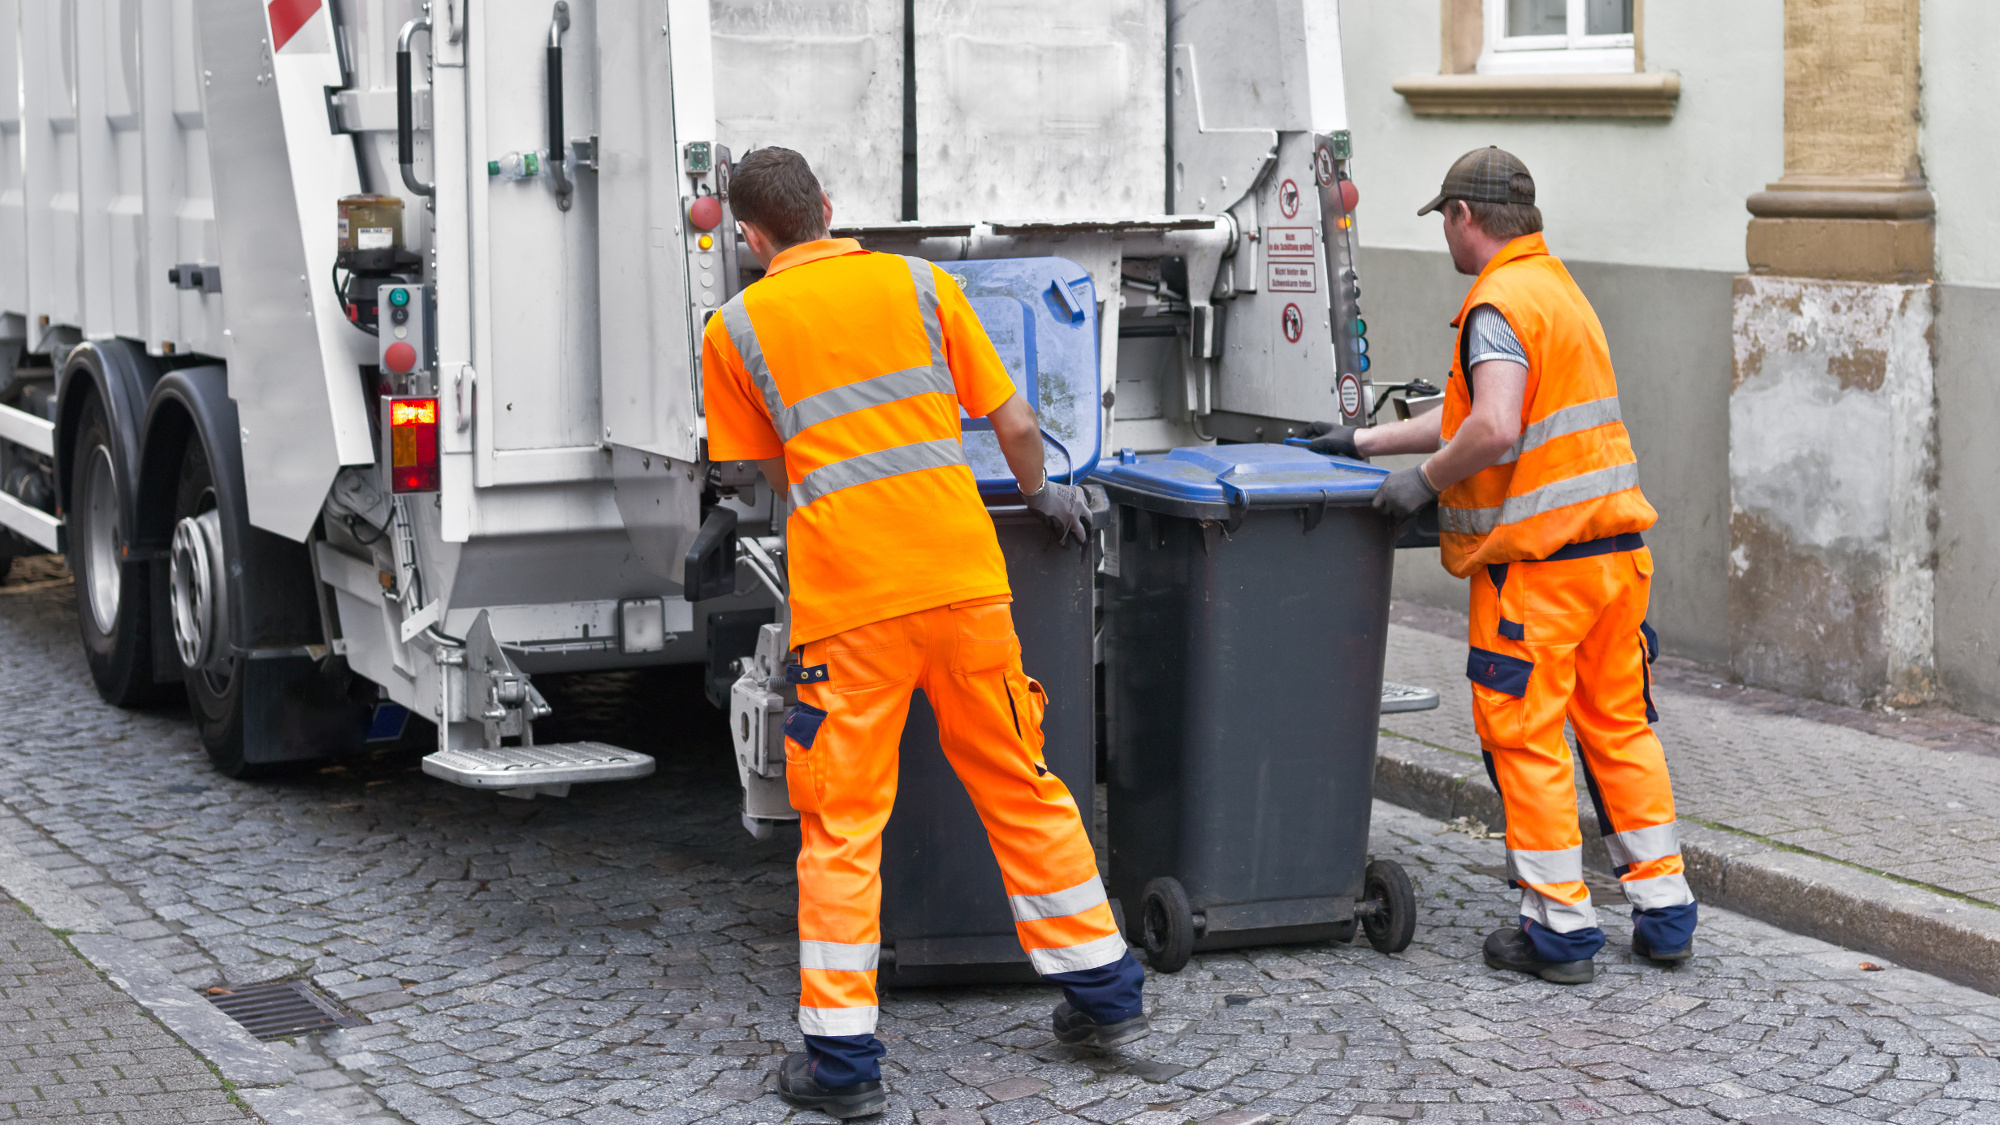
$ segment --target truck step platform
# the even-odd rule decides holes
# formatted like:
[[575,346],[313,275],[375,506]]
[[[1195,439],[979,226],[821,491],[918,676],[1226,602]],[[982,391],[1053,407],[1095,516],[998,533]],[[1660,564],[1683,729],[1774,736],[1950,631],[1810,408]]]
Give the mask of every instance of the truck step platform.
[[1429,710],[1439,707],[1440,698],[1435,689],[1384,681],[1380,699],[1380,713],[1385,714]]
[[424,773],[465,787],[499,791],[504,795],[531,798],[536,795],[565,796],[570,784],[631,779],[650,775],[656,767],[652,756],[600,742],[585,741],[492,749],[458,749],[438,751],[422,759]]

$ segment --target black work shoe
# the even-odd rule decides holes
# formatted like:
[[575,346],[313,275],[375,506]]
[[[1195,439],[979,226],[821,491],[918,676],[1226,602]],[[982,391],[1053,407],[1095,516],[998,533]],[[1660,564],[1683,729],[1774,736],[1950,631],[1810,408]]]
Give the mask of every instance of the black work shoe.
[[1525,932],[1518,927],[1507,927],[1490,933],[1484,943],[1484,960],[1489,967],[1532,974],[1552,983],[1569,984],[1590,983],[1594,978],[1594,962],[1590,959],[1562,962],[1544,960],[1536,954]]
[[1635,931],[1632,944],[1633,953],[1637,956],[1649,959],[1656,962],[1685,962],[1691,959],[1693,952],[1693,940],[1691,936],[1686,945],[1676,951],[1660,952],[1652,950],[1642,935]]
[[797,1108],[815,1110],[842,1119],[880,1114],[886,1107],[886,1091],[878,1079],[830,1089],[821,1086],[814,1076],[810,1055],[802,1051],[790,1053],[780,1067],[777,1078],[777,1093],[786,1102]]
[[1144,1013],[1125,1020],[1109,1024],[1100,1024],[1073,1008],[1066,999],[1056,1005],[1052,1014],[1052,1029],[1057,1040],[1065,1044],[1112,1048],[1136,1041],[1150,1034],[1150,1024]]

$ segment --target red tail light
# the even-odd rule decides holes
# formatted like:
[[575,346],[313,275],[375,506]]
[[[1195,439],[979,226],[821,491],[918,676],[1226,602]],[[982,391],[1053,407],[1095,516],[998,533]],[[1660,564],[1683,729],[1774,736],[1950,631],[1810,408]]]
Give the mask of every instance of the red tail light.
[[434,398],[394,398],[388,402],[391,482],[394,493],[430,492],[440,490],[440,467],[438,413],[438,400]]

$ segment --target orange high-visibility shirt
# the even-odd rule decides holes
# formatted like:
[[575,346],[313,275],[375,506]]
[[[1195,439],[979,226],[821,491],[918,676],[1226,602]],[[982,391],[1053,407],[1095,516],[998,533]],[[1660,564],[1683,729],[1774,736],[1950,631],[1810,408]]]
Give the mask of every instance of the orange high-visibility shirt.
[[962,451],[959,410],[983,418],[1017,390],[955,279],[920,259],[867,252],[853,239],[830,239],[793,246],[775,257],[764,277],[727,302],[704,330],[702,379],[711,460],[784,459],[790,492],[787,546],[793,647],[870,623],[960,601],[1010,594],[1004,559]]
[[1441,559],[1451,574],[1466,578],[1486,564],[1543,559],[1566,545],[1649,529],[1658,516],[1639,489],[1636,457],[1624,426],[1606,339],[1593,309],[1559,260],[1549,253],[1540,233],[1514,239],[1490,261],[1470,289],[1453,324],[1461,331],[1442,410],[1441,437],[1448,443],[1472,410],[1472,389],[1464,363],[1464,324],[1473,308],[1491,304],[1507,319],[1529,359],[1520,438],[1499,461],[1444,490],[1439,501]]

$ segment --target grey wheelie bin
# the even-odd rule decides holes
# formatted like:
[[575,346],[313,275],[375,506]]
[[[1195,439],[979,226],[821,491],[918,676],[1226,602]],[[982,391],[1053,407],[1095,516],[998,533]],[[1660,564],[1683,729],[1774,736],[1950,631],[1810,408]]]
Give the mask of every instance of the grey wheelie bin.
[[[973,805],[942,752],[932,709],[920,691],[914,695],[902,742],[897,798],[883,838],[882,955],[877,979],[888,987],[1032,980],[1037,977],[1019,944],[1001,874]],[[1043,684],[1049,699],[1043,722],[1045,765],[1068,786],[1088,820],[1093,801],[1095,756],[1094,543],[1055,543],[1045,522],[1020,504],[1017,487],[988,423],[968,420],[963,427],[966,458],[994,521],[1014,598],[1012,612],[1027,674]],[[1016,386],[1038,409],[1046,441],[1046,470],[1055,481],[1078,481],[1095,467],[1101,446],[1096,303],[1090,275],[1083,267],[1061,258],[1025,258],[940,263],[960,283]],[[1091,488],[1094,527],[1109,516],[1102,490]]]
[[1414,934],[1414,896],[1407,875],[1391,861],[1368,862],[1367,849],[1396,530],[1368,506],[1386,470],[1292,446],[1246,444],[1182,449],[1154,457],[1123,453],[1097,470],[1114,508],[1104,562],[1108,741],[1109,889],[1122,904],[1128,936],[1160,971],[1178,971],[1193,951],[1275,943],[1352,939],[1358,923],[1378,950],[1405,948]]

